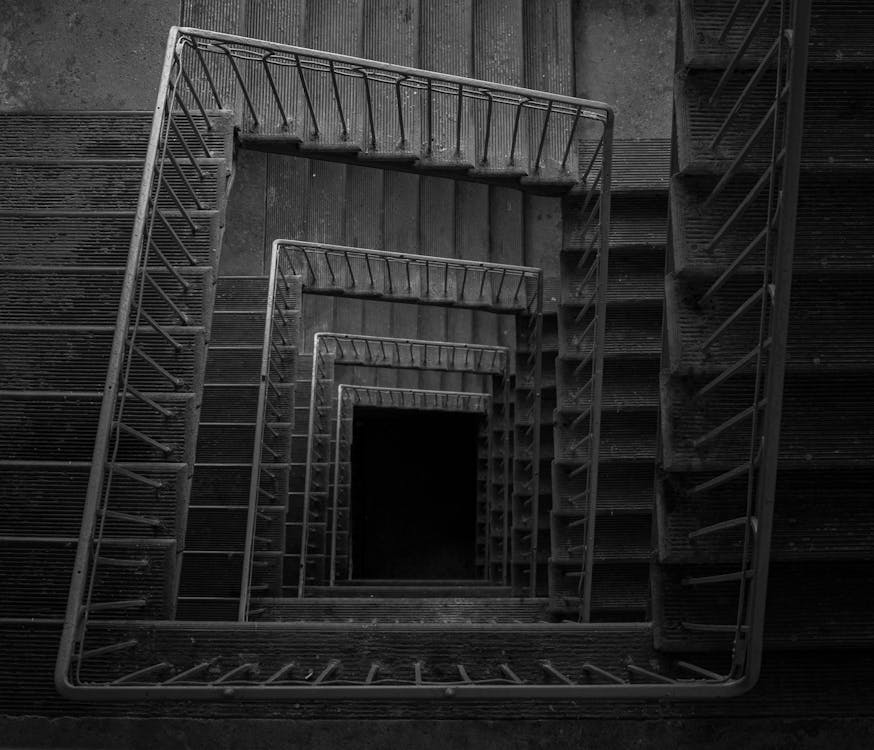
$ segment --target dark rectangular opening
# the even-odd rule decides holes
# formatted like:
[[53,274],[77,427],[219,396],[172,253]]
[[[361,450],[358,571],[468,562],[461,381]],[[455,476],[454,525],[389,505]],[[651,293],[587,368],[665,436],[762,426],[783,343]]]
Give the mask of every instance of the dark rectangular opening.
[[351,548],[353,577],[357,579],[472,579],[475,573],[477,434],[480,414],[356,407],[354,414],[352,458]]

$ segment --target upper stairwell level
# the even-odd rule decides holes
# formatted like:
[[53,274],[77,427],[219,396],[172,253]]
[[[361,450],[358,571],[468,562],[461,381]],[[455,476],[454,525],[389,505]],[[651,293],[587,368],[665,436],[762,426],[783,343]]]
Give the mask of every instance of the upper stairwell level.
[[[613,114],[609,106],[598,102],[326,52],[188,28],[176,29],[176,53],[193,106],[230,107],[237,111],[240,141],[243,146],[403,170],[513,185],[540,192],[564,192],[581,184],[596,185],[602,172],[595,161],[606,152],[608,166]],[[582,138],[594,139],[599,147],[580,164],[576,143]]]

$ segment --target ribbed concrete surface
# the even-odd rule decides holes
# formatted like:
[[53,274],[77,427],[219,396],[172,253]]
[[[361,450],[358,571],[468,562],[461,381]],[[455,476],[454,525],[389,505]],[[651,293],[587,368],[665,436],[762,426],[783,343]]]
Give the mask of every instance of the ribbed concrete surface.
[[[874,51],[868,31],[874,21],[871,5],[865,0],[815,0],[812,5],[809,58],[815,67],[844,67],[869,66],[874,60]],[[685,64],[695,68],[724,68],[743,37],[744,31],[760,8],[753,6],[742,8],[738,22],[730,31],[722,43],[718,41],[719,34],[732,9],[732,0],[684,0],[679,4],[683,33],[683,49]],[[748,52],[741,58],[740,65],[744,68],[755,67],[762,58],[775,34],[778,10],[775,6],[766,17],[761,33],[754,38]]]
[[[801,175],[795,243],[794,267],[798,271],[818,273],[869,268],[872,260],[870,241],[874,221],[868,199],[869,179],[862,175],[825,173],[806,173]],[[751,241],[766,224],[764,196],[755,199],[736,229],[712,250],[708,243],[754,183],[751,177],[739,177],[732,182],[707,213],[696,210],[715,184],[715,178],[675,178],[671,186],[675,268],[691,274],[698,272],[717,273],[725,268]],[[761,250],[756,250],[748,260],[747,268],[761,267]]]
[[[769,608],[765,628],[765,642],[768,649],[781,650],[817,647],[823,649],[847,649],[870,648],[874,633],[872,622],[872,598],[862,593],[870,589],[870,563],[817,561],[805,563],[776,563],[771,565],[769,576]],[[736,566],[711,567],[700,565],[692,567],[674,566],[659,568],[654,577],[654,587],[660,594],[654,599],[656,610],[654,618],[656,647],[670,651],[717,650],[727,648],[731,641],[730,634],[694,633],[682,627],[682,622],[713,624],[734,624],[736,619],[738,586],[736,582],[692,586],[683,584],[684,577],[717,574],[738,570]]]
[[[789,366],[790,371],[815,371],[820,373],[869,369],[874,363],[874,332],[870,323],[874,316],[874,307],[868,278],[846,274],[835,274],[823,284],[823,277],[799,276],[792,285],[791,324],[788,340]],[[748,313],[741,316],[704,351],[701,346],[761,285],[761,277],[746,272],[735,277],[702,306],[696,301],[707,288],[707,284],[669,280],[666,287],[671,297],[672,323],[678,328],[667,340],[672,344],[671,363],[676,372],[719,372],[734,364],[749,352],[758,338],[759,305],[753,304]]]
[[[741,114],[728,128],[715,153],[709,146],[735,102],[749,82],[752,72],[737,72],[730,79],[718,101],[711,105],[708,98],[720,79],[720,71],[692,71],[675,88],[678,155],[680,172],[723,172],[744,147],[773,102],[775,84],[773,74],[766,74],[745,101]],[[802,165],[807,169],[845,169],[853,171],[874,169],[870,146],[870,135],[874,126],[874,106],[867,95],[874,83],[874,70],[855,70],[849,76],[845,70],[811,70],[807,77]],[[771,129],[766,126],[744,160],[743,169],[759,173],[768,164],[771,145]],[[856,102],[851,112],[846,109],[846,102]]]
[[[868,467],[834,470],[798,469],[779,473],[775,496],[775,514],[771,552],[772,560],[871,559],[874,555],[870,542],[874,527],[874,515],[870,502],[870,485],[874,471]],[[701,528],[745,515],[746,496],[731,484],[708,493],[706,504],[686,494],[684,484],[672,481],[658,493],[660,530],[660,560],[669,563],[739,562],[743,544],[744,526],[738,526],[720,534],[703,536],[690,541],[689,534]],[[817,486],[821,481],[839,489],[829,494],[829,500],[825,503]]]
[[[40,539],[31,537],[6,537],[0,547],[0,593],[4,602],[3,617],[63,617],[67,601],[77,540],[73,538]],[[123,600],[145,599],[144,605],[130,610],[132,615],[148,619],[170,617],[172,604],[169,585],[175,563],[175,548],[173,540],[137,540],[106,541],[101,548],[101,557],[110,558],[119,564],[101,563],[95,581],[92,602],[98,604]],[[98,618],[125,616],[125,610],[95,614]]]
[[[785,378],[779,457],[781,468],[819,466],[869,466],[874,459],[874,407],[867,395],[870,376],[866,373],[844,372],[832,375],[811,373],[795,374],[790,371]],[[748,418],[697,449],[690,443],[751,405],[753,398],[753,383],[751,374],[733,378],[717,388],[712,395],[693,405],[688,392],[675,382],[665,394],[670,421],[663,432],[666,465],[677,471],[731,468],[747,461],[749,456],[750,422]]]
[[[20,534],[23,529],[34,536],[77,538],[81,524],[82,507],[86,494],[90,464],[85,462],[44,462],[29,464],[21,463],[15,466],[3,466],[0,475],[0,494],[4,499],[4,512],[0,521],[0,536]],[[182,464],[148,465],[135,464],[124,466],[163,483],[160,488],[146,487],[123,475],[116,476],[113,481],[119,493],[113,509],[133,517],[145,517],[160,525],[145,525],[129,519],[107,516],[105,526],[107,536],[121,538],[151,538],[157,535],[172,536],[180,520],[176,500],[182,483],[187,481],[187,468]]]
[[322,621],[372,623],[376,622],[441,623],[526,623],[548,621],[546,600],[505,599],[492,597],[481,599],[460,596],[453,598],[433,597],[424,599],[415,597],[302,599],[266,599],[253,602],[253,606],[265,609],[260,618],[266,620],[324,622]]

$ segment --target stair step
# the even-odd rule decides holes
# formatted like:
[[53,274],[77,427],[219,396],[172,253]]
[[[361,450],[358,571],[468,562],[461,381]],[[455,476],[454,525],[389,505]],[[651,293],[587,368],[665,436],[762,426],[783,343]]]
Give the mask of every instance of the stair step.
[[[642,138],[638,139],[615,139],[613,143],[612,161],[611,192],[612,196],[640,193],[662,193],[667,191],[670,174],[670,157],[671,147],[670,140],[666,138]],[[581,173],[585,171],[598,147],[598,142],[584,139],[579,142],[578,149]],[[596,171],[602,166],[602,160],[599,156],[592,171]]]
[[[8,111],[0,113],[0,127],[5,132],[0,157],[71,158],[96,159],[145,158],[154,113],[150,111],[107,111],[93,112],[79,110],[67,112],[30,112]],[[232,153],[233,118],[229,113],[212,112],[211,117],[214,129],[201,131],[201,135],[213,153]],[[196,139],[186,117],[176,117],[176,123],[187,142]],[[170,144],[181,153],[174,136]]]
[[[242,505],[248,503],[251,468],[251,453],[247,458],[248,463],[208,463],[201,461],[196,464],[192,483],[190,501],[190,506],[203,505]],[[288,469],[287,464],[262,463],[267,469],[278,476]],[[264,485],[270,492],[274,489]]]
[[[53,390],[98,391],[104,386],[114,331],[111,326],[78,326],[74,328],[63,325],[34,327],[30,326],[9,327],[0,325],[0,370],[4,375],[4,387],[25,390]],[[139,328],[136,339],[159,364],[187,383],[195,382],[203,360],[204,330],[200,327],[173,328],[173,337],[183,345],[188,356],[182,356],[151,327]],[[142,392],[173,391],[174,384],[139,357],[133,357],[131,368],[131,380]]]
[[480,623],[528,623],[549,621],[546,612],[547,600],[488,597],[457,597],[449,598],[413,596],[409,597],[351,598],[259,599],[252,602],[253,608],[264,610],[258,619],[291,622],[358,622],[362,623],[393,622],[449,624]]
[[[15,267],[6,265],[0,278],[0,318],[7,324],[38,325],[111,325],[115,323],[125,270],[120,267]],[[173,302],[186,319],[181,317],[149,282],[144,283],[143,308],[161,324],[180,326],[199,325],[205,318],[206,296],[210,289],[210,272],[208,268],[177,269],[189,286],[185,290],[167,269],[151,268],[148,275]]]
[[[805,371],[814,372],[867,370],[874,366],[874,331],[869,323],[874,317],[874,302],[870,293],[871,279],[859,274],[830,274],[823,272],[816,275],[796,274],[793,280],[788,343],[788,369],[794,372]],[[754,304],[749,312],[739,317],[705,350],[703,345],[734,312],[761,287],[761,277],[744,272],[734,277],[703,305],[697,301],[711,285],[706,282],[686,281],[668,278],[666,282],[668,324],[672,330],[667,337],[670,368],[674,373],[699,372],[717,373],[731,366],[750,352],[758,338],[760,304]]]
[[[652,521],[649,514],[629,515],[614,516],[606,515],[597,518],[595,529],[594,559],[598,562],[612,562],[623,563],[635,561],[649,561],[653,555],[651,538],[652,534]],[[551,559],[558,564],[567,565],[577,562],[582,566],[586,532],[584,524],[572,527],[568,525],[574,519],[566,515],[557,515],[553,513],[551,517]]]
[[[22,392],[6,391],[0,400],[0,417],[3,427],[0,437],[6,459],[27,460],[56,460],[91,461],[102,397],[101,393]],[[194,394],[157,394],[148,394],[159,404],[176,411],[174,417],[167,419],[139,400],[128,399],[125,409],[125,421],[171,449],[168,454],[128,434],[122,434],[117,455],[119,461],[145,462],[150,460],[164,462],[186,461],[186,426],[194,417]]]
[[[627,195],[617,194],[611,201],[610,245],[611,262],[616,253],[632,252],[638,254],[650,249],[662,252],[666,243],[668,204],[666,195]],[[593,229],[586,226],[587,213],[583,213],[585,196],[573,196],[564,200],[563,209],[564,239],[561,252],[577,256],[588,249],[594,238]]]
[[215,310],[213,314],[211,341],[220,346],[237,345],[248,345],[261,347],[264,335],[265,314],[263,310],[241,310],[229,311]]
[[[835,67],[853,68],[870,66],[874,61],[874,46],[867,31],[874,23],[874,13],[867,0],[846,0],[836,3],[825,0],[815,0],[812,4],[809,54],[809,63],[812,68]],[[690,68],[726,68],[760,6],[752,4],[741,9],[738,21],[729,32],[723,42],[719,41],[720,31],[728,18],[734,4],[733,0],[681,0],[679,5],[682,31],[683,64]],[[746,69],[756,67],[776,34],[778,8],[773,6],[759,33],[755,35],[749,50],[739,61],[739,68]]]
[[[600,443],[600,462],[626,462],[630,460],[653,460],[655,453],[655,438],[657,430],[657,420],[655,414],[643,412],[619,413],[603,412],[602,417]],[[579,444],[585,434],[582,430],[571,428],[569,418],[556,414],[554,437],[556,458],[563,463],[581,463],[588,459],[588,444]]]
[[[241,310],[254,310],[266,308],[269,282],[269,278],[258,276],[223,276],[219,277],[216,290],[216,309],[224,311]],[[294,294],[289,301],[300,303],[300,295],[299,282],[292,276],[288,276],[289,285],[294,284],[291,290],[286,290]]]
[[[802,174],[800,181],[793,267],[797,273],[836,270],[869,270],[873,259],[870,243],[874,222],[868,199],[869,179],[861,175]],[[674,269],[687,275],[704,274],[712,276],[726,269],[766,225],[764,195],[755,200],[732,231],[711,250],[708,244],[751,188],[755,178],[739,175],[719,196],[710,210],[703,212],[699,206],[715,185],[715,178],[673,178],[671,189],[671,203],[674,258]],[[751,271],[761,269],[762,256],[760,248],[745,262],[744,267]]]
[[[243,552],[248,510],[247,505],[235,506],[193,506],[189,508],[186,532],[186,552]],[[257,535],[269,541],[256,541],[255,550],[281,549],[284,532],[281,514],[273,510],[261,510],[262,514],[270,517],[270,522],[259,517]]]
[[[619,461],[604,463],[600,466],[597,505],[597,514],[645,513],[652,510],[654,502],[654,470],[651,460],[623,463]],[[570,510],[581,510],[587,508],[587,499],[583,494],[586,489],[584,473],[571,478],[570,473],[576,466],[557,462],[552,465],[552,482],[554,502],[553,507],[559,511]]]
[[243,558],[243,552],[219,551],[205,551],[187,550],[183,553],[179,592],[180,599],[194,597],[217,598],[239,598],[240,592]]
[[[592,616],[595,620],[605,617],[617,622],[629,619],[644,620],[649,603],[649,590],[650,580],[648,564],[640,563],[622,563],[611,562],[594,566],[592,577]],[[581,564],[573,563],[565,566],[549,565],[551,606],[553,613],[573,616],[578,613],[580,604],[579,579]]]
[[[658,361],[653,358],[631,362],[620,360],[607,360],[604,367],[601,408],[603,412],[626,413],[657,410],[659,405],[658,386]],[[567,415],[577,415],[589,407],[591,400],[591,388],[582,390],[591,375],[587,369],[580,375],[573,374],[579,363],[558,358],[557,363],[557,380],[558,410]]]
[[[648,310],[628,309],[608,320],[605,340],[604,355],[606,359],[637,359],[649,355],[657,357],[661,352],[661,318]],[[586,329],[591,321],[591,311],[579,323],[575,320],[578,310],[574,308],[561,307],[559,311],[559,323],[560,343],[559,355],[563,360],[581,360],[591,351],[593,328],[587,333]]]
[[[28,216],[0,210],[0,262],[11,264],[80,265],[87,266],[115,265],[122,266],[126,264],[134,221],[134,212],[132,204],[127,211],[82,213],[63,213]],[[208,266],[215,264],[221,229],[220,212],[213,210],[194,213],[198,231],[192,234],[189,224],[180,216],[167,214],[168,222],[177,236],[185,236],[185,247],[197,264]],[[157,221],[153,229],[153,236],[157,245],[172,264],[180,267],[190,263],[163,223]]]
[[179,597],[177,601],[176,618],[179,621],[237,621],[239,612],[239,598],[203,597]]
[[[765,624],[765,647],[771,650],[869,648],[874,637],[873,599],[861,592],[870,591],[872,580],[870,563],[816,561],[805,563],[772,563],[769,571],[768,608]],[[654,599],[654,631],[656,647],[662,650],[689,652],[719,650],[730,647],[733,633],[701,633],[684,628],[682,623],[734,624],[737,616],[738,583],[734,582],[700,585],[683,585],[685,578],[730,572],[731,566],[654,566],[653,588],[658,594]]]
[[[775,494],[775,509],[770,558],[775,561],[800,560],[861,560],[874,558],[874,553],[870,541],[874,532],[874,513],[870,501],[870,487],[874,476],[869,468],[840,470],[800,469],[779,473]],[[659,529],[659,561],[672,564],[739,562],[742,550],[744,525],[690,539],[689,534],[705,527],[746,516],[746,496],[735,487],[727,485],[707,493],[706,500],[686,494],[689,484],[671,476],[657,494]],[[835,487],[827,502],[823,502],[822,487]],[[707,481],[705,475],[694,480]]]
[[262,358],[263,339],[248,345],[242,344],[236,345],[210,344],[206,366],[206,382],[220,384],[257,385],[259,381]]
[[[740,152],[772,104],[775,90],[774,73],[767,73],[744,101],[743,114],[732,123],[715,151],[709,145],[752,75],[750,71],[737,71],[729,78],[723,93],[713,105],[708,100],[720,80],[720,71],[696,71],[681,73],[674,87],[679,169],[686,173],[723,173]],[[868,93],[874,85],[874,70],[855,70],[851,76],[842,70],[824,70],[810,69],[807,76],[802,158],[802,169],[854,171],[874,169],[874,160],[870,147],[870,135],[874,126],[874,106],[870,105]],[[741,170],[758,174],[770,163],[771,129],[767,126],[743,162]],[[850,116],[847,112],[847,102],[858,103]],[[840,138],[833,137],[839,131]]]
[[[15,163],[4,163],[6,178],[0,185],[0,207],[5,211],[28,210],[36,206],[41,210],[131,210],[136,206],[143,170],[143,160],[109,160],[97,159],[87,162],[80,160],[47,160],[43,162],[21,160]],[[226,162],[222,159],[202,159],[197,161],[205,176],[201,180],[192,166],[180,160],[180,166],[201,205],[196,204],[184,183],[174,168],[165,171],[166,180],[186,207],[193,209],[218,209],[223,201],[226,178]],[[173,209],[178,208],[166,190],[160,192],[159,207]]]
[[[633,255],[621,252],[610,256],[607,289],[608,310],[612,312],[620,306],[640,306],[659,307],[663,301],[664,257],[656,253],[641,253]],[[577,270],[578,260],[573,254],[563,253],[561,257],[561,303],[566,306],[581,306],[589,304],[595,291],[595,278],[586,278],[586,270],[581,271]]]
[[[26,533],[43,537],[77,537],[80,530],[90,471],[90,462],[40,461],[36,462],[3,463],[0,473],[0,494],[4,499],[4,512],[0,516],[0,536]],[[153,537],[157,532],[171,537],[176,529],[183,484],[187,480],[188,470],[185,464],[156,464],[125,464],[124,467],[162,483],[160,488],[147,487],[120,473],[114,474],[112,507],[114,511],[156,520],[162,525],[157,528],[110,515],[105,520],[106,536],[122,538]]]
[[392,580],[364,582],[346,581],[342,585],[326,586],[311,585],[306,588],[307,597],[311,599],[328,598],[372,597],[408,599],[413,597],[435,599],[460,598],[507,598],[513,595],[509,587],[491,585],[483,581],[466,581]]
[[[785,377],[779,456],[781,469],[838,466],[870,465],[874,459],[874,408],[869,397],[870,379],[868,373],[796,374],[789,372]],[[751,375],[736,376],[696,402],[691,401],[690,392],[697,384],[673,381],[663,391],[665,399],[662,410],[664,465],[671,471],[701,471],[727,469],[744,464],[749,458],[749,419],[744,421],[697,448],[691,443],[752,404],[753,383]]]
[[[78,538],[41,538],[21,536],[4,538],[0,546],[0,597],[3,601],[3,617],[63,617],[66,607]],[[91,601],[96,604],[115,601],[145,599],[144,605],[134,610],[137,616],[147,619],[168,618],[171,612],[168,596],[175,559],[175,539],[137,539],[121,540],[103,539],[100,553],[108,558],[144,563],[137,567],[98,565],[98,571]],[[124,612],[109,610],[89,616],[104,619],[125,616]]]

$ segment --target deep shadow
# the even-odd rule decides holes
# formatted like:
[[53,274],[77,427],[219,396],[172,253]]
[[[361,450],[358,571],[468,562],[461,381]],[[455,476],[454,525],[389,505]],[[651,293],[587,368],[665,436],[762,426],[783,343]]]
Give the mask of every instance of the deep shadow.
[[352,553],[354,578],[375,579],[469,579],[474,577],[476,497],[477,435],[479,415],[471,414],[356,407],[354,415],[352,462]]

